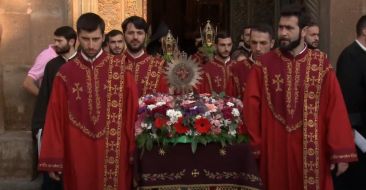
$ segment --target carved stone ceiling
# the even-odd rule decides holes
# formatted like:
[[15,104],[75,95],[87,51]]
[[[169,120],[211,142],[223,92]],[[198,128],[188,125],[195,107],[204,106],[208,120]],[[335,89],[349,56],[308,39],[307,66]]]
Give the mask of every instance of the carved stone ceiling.
[[92,12],[96,13],[102,17],[105,21],[106,25],[106,32],[107,32],[113,29],[117,29],[121,30],[121,24],[124,19],[130,16],[136,15],[142,17],[146,19],[147,15],[147,0],[70,0],[70,10],[72,10],[72,19],[73,25],[75,25],[78,17],[82,14],[88,12]]

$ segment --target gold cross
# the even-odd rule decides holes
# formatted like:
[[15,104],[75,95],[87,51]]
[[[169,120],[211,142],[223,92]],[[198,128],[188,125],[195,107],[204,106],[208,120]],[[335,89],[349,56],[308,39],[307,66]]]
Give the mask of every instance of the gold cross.
[[309,161],[309,163],[307,163],[308,166],[310,170],[314,170],[315,165],[313,161]]
[[311,79],[308,80],[312,83],[310,84],[314,86],[315,84],[315,82],[319,81],[314,77],[316,76],[311,76]]
[[215,82],[217,85],[217,87],[221,87],[221,85],[222,79],[218,76],[216,76],[214,82],[215,80]]
[[197,169],[194,169],[191,174],[194,178],[198,177],[200,173],[199,172]]
[[314,134],[315,133],[309,133],[307,136],[307,137],[310,142],[314,142],[315,137]]
[[76,86],[72,88],[72,93],[75,93],[76,91],[77,95],[76,100],[81,100],[80,93],[81,91],[82,93],[83,89],[80,85],[79,83],[75,83],[74,86]]
[[112,170],[108,170],[106,175],[107,175],[108,178],[113,178],[111,177],[115,176],[115,172]]
[[118,85],[114,85],[114,87],[111,87],[111,89],[113,92],[113,94],[118,94],[118,92],[117,92],[119,89],[120,88],[116,86]]
[[276,75],[275,74],[275,79],[272,79],[272,82],[275,86],[276,84],[276,92],[281,91],[282,91],[282,89],[280,85],[285,82],[284,81],[283,79],[282,79],[280,74]]
[[313,114],[315,110],[315,106],[313,104],[309,104],[308,109],[310,114]]
[[116,113],[113,113],[111,116],[112,122],[115,123],[116,123],[116,121],[117,117],[118,117]]

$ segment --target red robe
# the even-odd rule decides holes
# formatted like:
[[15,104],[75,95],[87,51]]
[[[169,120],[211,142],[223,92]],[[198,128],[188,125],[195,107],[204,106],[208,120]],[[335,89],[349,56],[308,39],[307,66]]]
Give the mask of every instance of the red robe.
[[195,61],[198,65],[202,66],[203,65],[207,62],[208,58],[204,56],[201,52],[197,51],[195,54],[191,55],[191,59]]
[[231,67],[232,78],[234,86],[233,91],[233,95],[238,98],[243,98],[243,95],[245,91],[247,77],[251,68],[254,63],[252,61],[248,60],[241,60],[243,61],[239,61]]
[[235,63],[236,62],[231,60],[226,63],[223,62],[215,57],[212,61],[207,62],[206,64],[202,66],[203,72],[203,81],[204,82],[199,85],[198,90],[200,93],[210,93],[214,92],[218,93],[225,92],[226,95],[232,96],[234,89],[233,91],[234,86],[232,78],[231,69],[231,68]]
[[334,72],[325,56],[322,52],[307,49],[299,55],[294,57],[288,53],[283,53],[276,49],[260,58],[249,73],[246,90],[244,96],[244,116],[254,153],[259,159],[261,177],[268,190],[298,190],[302,189],[313,190],[329,190],[333,189],[330,164],[334,163],[356,161],[357,157],[353,140],[353,136],[342,95]]
[[169,93],[169,87],[167,81],[165,77],[165,69],[164,71],[165,61],[158,57],[154,57],[145,53],[139,57],[135,59],[126,51],[122,54],[123,63],[128,67],[126,68],[133,73],[137,85],[138,93],[138,97],[144,96],[148,94],[159,93]]
[[117,190],[130,190],[132,183],[132,170],[131,159],[135,149],[134,126],[138,105],[136,84],[131,73],[126,70],[121,63],[121,58],[104,53],[92,63],[85,61],[80,54],[73,60],[62,66],[55,78],[47,113],[38,170],[47,171],[63,171],[64,190],[85,190],[89,189],[102,190],[106,189]]

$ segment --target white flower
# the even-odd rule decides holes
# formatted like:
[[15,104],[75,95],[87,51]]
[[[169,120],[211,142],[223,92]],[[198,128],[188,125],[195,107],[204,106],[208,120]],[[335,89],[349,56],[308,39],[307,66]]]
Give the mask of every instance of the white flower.
[[146,123],[141,123],[141,128],[143,129],[147,129],[148,128],[148,124]]
[[236,134],[236,130],[229,130],[228,133],[230,135],[235,136]]
[[176,111],[173,109],[169,109],[168,111],[167,109],[166,115],[169,117],[172,124],[176,123],[178,120],[178,118],[182,117],[182,113],[180,111]]
[[157,107],[165,105],[165,102],[157,102],[156,105]]
[[233,107],[235,105],[233,103],[229,102],[227,102],[226,105],[230,107]]
[[185,134],[188,136],[192,136],[193,135],[193,131],[191,130],[187,131]]
[[199,119],[203,116],[199,115],[198,115],[194,118],[197,119]]
[[240,113],[238,109],[237,108],[233,108],[231,113],[233,113],[231,114],[235,117],[239,117],[240,115]]
[[147,109],[151,111],[152,110],[156,108],[157,106],[153,104],[151,104],[147,106]]
[[148,130],[152,129],[152,124],[150,122],[147,126],[147,129],[150,129]]
[[224,121],[224,126],[227,126],[231,124],[232,122],[230,120],[226,119]]

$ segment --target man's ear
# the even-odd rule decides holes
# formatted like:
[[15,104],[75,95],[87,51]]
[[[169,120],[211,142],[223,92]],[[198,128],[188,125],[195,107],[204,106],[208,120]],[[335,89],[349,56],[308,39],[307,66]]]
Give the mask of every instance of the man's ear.
[[274,47],[275,41],[273,38],[270,42],[270,45],[271,49]]
[[307,26],[306,26],[301,30],[301,35],[303,39],[306,35],[309,27]]
[[70,46],[71,46],[75,47],[76,43],[76,39],[70,39],[68,42]]
[[366,27],[362,29],[362,35],[366,37]]

